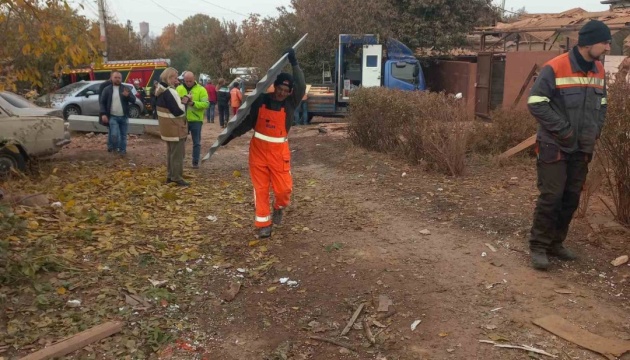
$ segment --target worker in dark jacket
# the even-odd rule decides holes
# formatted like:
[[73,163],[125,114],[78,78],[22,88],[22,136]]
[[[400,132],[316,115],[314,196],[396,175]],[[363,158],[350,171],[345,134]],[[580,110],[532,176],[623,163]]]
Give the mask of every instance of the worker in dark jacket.
[[218,107],[219,113],[220,127],[222,128],[226,127],[227,123],[229,120],[229,111],[231,99],[230,89],[228,87],[225,80],[221,77],[218,82],[219,87],[218,94]]
[[99,98],[100,108],[100,118],[103,123],[109,124],[108,149],[109,152],[117,152],[121,155],[126,155],[127,135],[129,120],[129,110],[130,104],[134,104],[136,99],[130,89],[122,83],[122,74],[115,70],[112,74],[112,84],[104,88]]
[[557,257],[563,260],[572,260],[576,258],[575,254],[563,246],[563,242],[566,238],[573,215],[579,204],[580,194],[588,172],[588,164],[591,160],[596,140],[601,133],[605,118],[607,105],[605,77],[605,72],[600,57],[610,50],[611,33],[608,27],[600,21],[592,20],[585,24],[579,32],[578,45],[568,52],[551,60],[544,65],[532,89],[528,101],[529,110],[539,123],[537,138],[537,167],[539,195],[536,206],[530,240],[531,259],[533,267],[540,270],[546,270],[549,266],[548,255]]
[[[280,73],[274,83],[274,92],[269,94],[262,94],[251,106],[250,113],[223,143],[225,145],[234,138],[243,135],[253,128],[254,134],[250,142],[249,153],[249,168],[255,194],[255,225],[259,230],[259,238],[268,238],[271,234],[272,224],[278,225],[282,222],[283,209],[289,205],[292,188],[292,178],[290,170],[290,159],[291,155],[288,143],[288,133],[293,123],[294,112],[304,96],[306,86],[303,73],[299,66],[293,49],[288,49],[287,54],[293,70],[293,76],[286,73]],[[273,190],[275,202],[273,206],[273,217],[270,210],[270,186]]]

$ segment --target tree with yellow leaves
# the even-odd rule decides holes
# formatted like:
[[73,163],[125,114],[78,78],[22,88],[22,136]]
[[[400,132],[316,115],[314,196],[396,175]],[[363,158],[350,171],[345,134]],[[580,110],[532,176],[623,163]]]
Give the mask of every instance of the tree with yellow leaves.
[[90,21],[68,6],[66,0],[0,0],[0,31],[3,39],[0,48],[0,90],[22,88],[48,88],[53,85],[52,80],[66,69],[81,65],[87,65],[98,59],[98,40],[89,33]]

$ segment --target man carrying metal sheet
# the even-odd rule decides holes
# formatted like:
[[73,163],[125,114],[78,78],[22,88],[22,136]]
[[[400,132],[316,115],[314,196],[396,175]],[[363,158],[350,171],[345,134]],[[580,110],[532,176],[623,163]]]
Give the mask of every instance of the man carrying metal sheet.
[[[234,138],[243,135],[253,128],[254,134],[250,142],[249,157],[250,174],[254,189],[255,209],[256,207],[255,225],[259,230],[259,238],[268,238],[271,234],[273,224],[278,225],[282,222],[283,209],[289,205],[292,188],[292,179],[290,169],[290,151],[288,143],[288,133],[292,124],[295,110],[299,105],[304,95],[306,86],[303,73],[299,66],[293,49],[288,49],[286,53],[293,70],[293,76],[287,73],[280,73],[274,82],[274,92],[269,94],[263,94],[252,104],[250,112],[243,122],[236,127],[232,133],[221,145],[225,145]],[[275,202],[273,206],[273,216],[271,216],[269,195],[270,185],[274,193]]]

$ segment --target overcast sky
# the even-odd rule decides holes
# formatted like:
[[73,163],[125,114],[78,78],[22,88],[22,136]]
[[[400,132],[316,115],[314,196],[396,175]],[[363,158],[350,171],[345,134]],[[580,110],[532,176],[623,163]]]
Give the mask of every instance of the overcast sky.
[[[159,35],[163,27],[171,23],[179,24],[184,19],[194,14],[201,13],[221,19],[233,20],[239,23],[251,13],[257,13],[263,16],[274,16],[278,14],[276,8],[280,6],[288,6],[291,0],[239,0],[229,1],[207,0],[105,0],[109,9],[120,23],[124,23],[128,20],[132,21],[134,29],[138,30],[140,22],[144,21],[150,23],[150,32],[155,36]],[[609,8],[601,4],[599,0],[506,0],[506,8],[515,10],[525,7],[528,13],[548,13],[561,12],[572,8],[579,7],[589,11],[602,11]],[[81,13],[91,18],[97,19],[96,0],[69,0],[74,7],[84,4],[84,9]],[[501,6],[501,0],[494,0],[495,4]]]

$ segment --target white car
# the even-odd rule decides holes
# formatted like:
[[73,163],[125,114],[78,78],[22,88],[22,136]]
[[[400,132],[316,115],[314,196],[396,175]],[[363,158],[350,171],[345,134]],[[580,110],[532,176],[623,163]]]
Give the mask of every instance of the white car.
[[[105,81],[100,80],[96,81],[82,81],[70,84],[59,89],[50,95],[50,102],[52,107],[57,109],[62,110],[64,119],[68,119],[69,115],[79,115],[98,116],[100,112],[99,95],[99,87]],[[129,114],[130,118],[139,118],[144,111],[144,104],[137,91],[132,84],[124,83],[122,85],[126,86],[136,98],[135,104],[130,105]]]
[[19,95],[5,91],[0,91],[0,177],[8,175],[12,168],[24,170],[29,159],[36,157],[42,157],[52,155],[60,151],[62,147],[70,143],[69,124],[62,119],[58,110],[38,107]]

